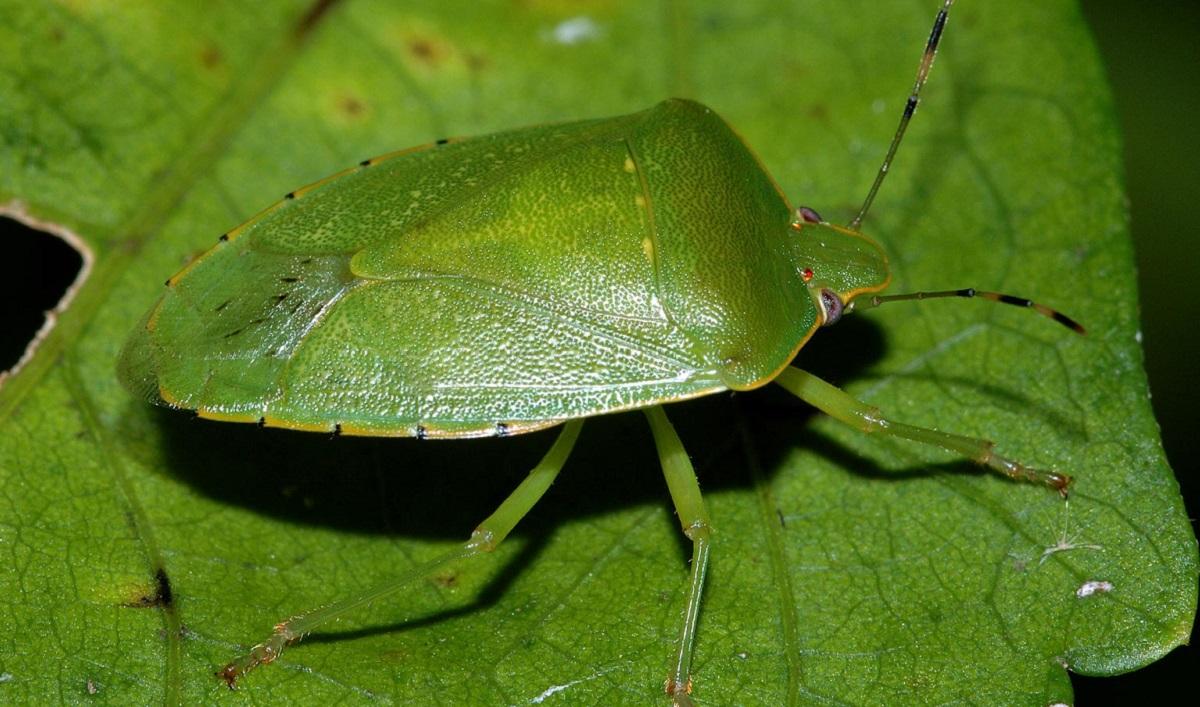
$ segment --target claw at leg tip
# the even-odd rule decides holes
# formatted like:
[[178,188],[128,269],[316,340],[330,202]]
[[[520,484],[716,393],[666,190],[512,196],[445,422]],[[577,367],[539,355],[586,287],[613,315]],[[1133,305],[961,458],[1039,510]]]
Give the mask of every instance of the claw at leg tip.
[[1068,499],[1069,495],[1069,488],[1074,479],[1070,475],[1055,472],[1051,472],[1048,477],[1048,485],[1057,491],[1064,500]]
[[225,666],[219,671],[214,674],[220,677],[225,683],[229,690],[235,691],[237,687],[236,683],[239,676],[239,672],[235,663],[230,663]]

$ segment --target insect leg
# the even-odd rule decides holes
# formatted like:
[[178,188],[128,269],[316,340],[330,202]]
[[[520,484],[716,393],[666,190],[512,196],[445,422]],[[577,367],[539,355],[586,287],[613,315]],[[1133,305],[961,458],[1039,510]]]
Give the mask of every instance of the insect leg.
[[693,543],[691,574],[683,625],[680,632],[679,649],[674,666],[666,684],[666,690],[678,707],[692,705],[690,697],[691,685],[689,674],[693,647],[711,541],[711,531],[707,513],[692,465],[677,434],[660,405],[644,410],[649,421],[668,488],[684,533]]
[[489,517],[479,524],[465,543],[451,552],[415,567],[385,583],[356,596],[299,615],[277,624],[270,637],[227,665],[218,673],[232,690],[237,680],[256,666],[274,661],[285,647],[301,639],[314,629],[346,613],[400,590],[411,582],[429,575],[447,563],[493,551],[546,492],[567,460],[582,427],[582,420],[567,422],[551,448],[539,463]]
[[997,473],[1018,481],[1044,485],[1054,489],[1065,497],[1072,477],[1058,472],[1035,469],[995,454],[993,441],[957,435],[895,422],[884,417],[879,409],[857,400],[843,391],[812,374],[789,365],[774,381],[793,394],[834,418],[864,432],[890,435],[938,447],[961,454]]

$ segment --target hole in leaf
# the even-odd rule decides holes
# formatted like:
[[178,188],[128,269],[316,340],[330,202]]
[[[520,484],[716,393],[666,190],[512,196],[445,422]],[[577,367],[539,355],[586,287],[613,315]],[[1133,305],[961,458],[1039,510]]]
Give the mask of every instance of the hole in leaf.
[[48,312],[56,309],[77,278],[84,264],[82,254],[56,233],[36,228],[10,217],[0,215],[0,371],[8,371],[17,365],[46,322]]

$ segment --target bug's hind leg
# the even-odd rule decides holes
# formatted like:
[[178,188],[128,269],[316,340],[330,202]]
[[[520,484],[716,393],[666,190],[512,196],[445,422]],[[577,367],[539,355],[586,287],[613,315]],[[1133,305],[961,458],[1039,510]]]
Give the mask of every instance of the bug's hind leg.
[[774,381],[793,394],[834,418],[864,432],[890,435],[938,447],[961,454],[997,473],[1018,481],[1045,485],[1057,491],[1065,498],[1072,477],[1061,473],[1030,468],[1018,462],[995,454],[994,443],[988,440],[957,435],[895,422],[884,417],[879,409],[857,400],[843,391],[812,374],[789,366]]
[[660,406],[644,410],[649,421],[668,488],[684,533],[693,543],[691,573],[683,624],[680,633],[678,654],[666,683],[666,690],[677,707],[691,706],[691,684],[689,673],[702,593],[709,556],[711,532],[707,513],[692,465],[677,434]]
[[553,445],[541,461],[489,517],[479,524],[465,543],[451,552],[415,567],[385,583],[358,595],[299,615],[277,624],[270,637],[227,665],[218,673],[232,690],[237,680],[256,666],[274,661],[286,646],[299,640],[314,629],[346,613],[400,590],[413,581],[428,576],[447,563],[493,551],[546,492],[567,460],[582,427],[582,421],[571,421],[566,424]]

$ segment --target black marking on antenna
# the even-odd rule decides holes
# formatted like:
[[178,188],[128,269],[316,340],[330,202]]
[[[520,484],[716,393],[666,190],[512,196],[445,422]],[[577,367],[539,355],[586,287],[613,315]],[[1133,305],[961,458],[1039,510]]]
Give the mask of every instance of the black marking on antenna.
[[1078,322],[1064,314],[1055,310],[1051,315],[1054,320],[1082,335],[1086,335],[1086,329]]
[[1001,294],[996,298],[999,302],[1012,305],[1024,307],[1031,307],[1034,303],[1029,299],[1018,297],[1011,295]]
[[940,41],[941,36],[947,20],[947,11],[943,8],[938,14],[928,40],[926,51],[935,51]]

